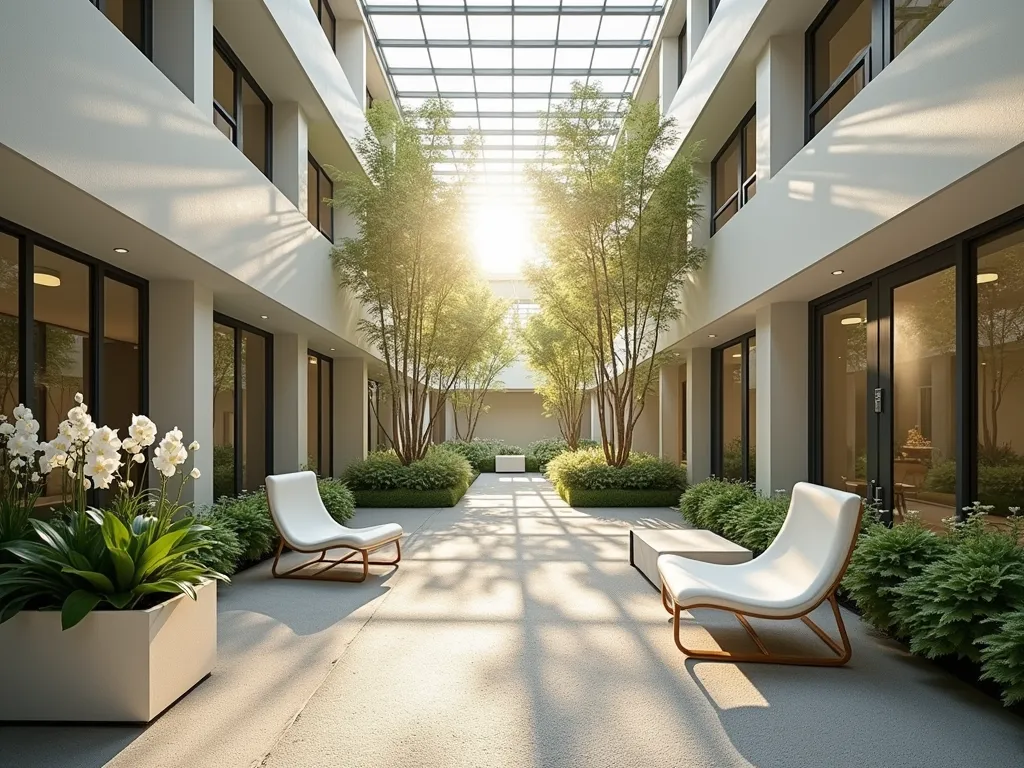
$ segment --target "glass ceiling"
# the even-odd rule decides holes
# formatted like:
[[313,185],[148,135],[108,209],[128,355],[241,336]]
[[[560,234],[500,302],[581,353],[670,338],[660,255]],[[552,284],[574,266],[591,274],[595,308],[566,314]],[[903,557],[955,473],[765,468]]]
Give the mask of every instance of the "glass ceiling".
[[[482,135],[483,149],[472,195],[486,197],[489,205],[521,205],[529,196],[521,186],[526,163],[557,161],[550,137],[543,135],[542,116],[568,97],[573,81],[599,84],[615,106],[633,92],[663,12],[664,0],[529,0],[513,4],[508,0],[388,0],[383,2],[362,1],[373,38],[382,55],[388,75],[402,108],[416,108],[429,98],[441,97],[450,101],[454,109],[453,132],[460,135],[475,129]],[[440,177],[455,175],[455,162],[437,167]]]

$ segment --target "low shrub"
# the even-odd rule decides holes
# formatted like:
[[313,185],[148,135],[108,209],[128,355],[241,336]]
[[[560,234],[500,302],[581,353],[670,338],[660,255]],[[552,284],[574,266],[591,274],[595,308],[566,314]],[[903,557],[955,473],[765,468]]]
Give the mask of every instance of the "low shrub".
[[498,455],[518,455],[524,453],[519,446],[496,439],[475,439],[471,441],[450,440],[441,444],[440,448],[456,453],[464,457],[477,472],[494,472],[494,457]]
[[640,453],[631,454],[629,463],[621,467],[609,466],[605,461],[603,452],[599,447],[560,454],[548,463],[546,475],[560,493],[565,489],[582,490],[601,490],[610,489],[635,490],[679,490],[685,487],[685,474],[679,466],[648,454]]
[[318,487],[320,495],[325,507],[335,521],[342,524],[352,519],[355,509],[355,499],[352,492],[342,480],[335,478],[318,478]]
[[718,478],[710,478],[688,487],[679,500],[679,508],[684,520],[694,526],[698,526],[697,518],[702,504],[707,497],[721,492],[734,483]]
[[266,493],[261,489],[256,492],[244,493],[236,497],[224,497],[217,501],[208,511],[201,513],[201,521],[209,525],[212,518],[220,518],[223,525],[230,527],[236,534],[241,554],[236,565],[240,567],[257,562],[269,556],[277,545],[279,536],[270,514]]
[[742,504],[756,498],[752,489],[747,485],[740,483],[729,483],[714,493],[705,496],[696,514],[696,526],[720,533],[723,529],[723,524],[726,517],[730,516],[733,510]]
[[469,482],[452,488],[420,490],[400,488],[378,490],[368,489],[354,491],[355,503],[360,507],[405,508],[451,507],[458,503],[469,487]]
[[347,468],[342,479],[353,492],[372,490],[392,490],[399,489],[415,491],[444,490],[469,485],[473,477],[473,470],[468,461],[457,452],[446,448],[431,448],[424,458],[409,465],[402,465],[394,451],[375,452],[362,461],[355,462]]
[[195,558],[209,568],[229,576],[234,575],[238,570],[244,554],[234,518],[221,514],[212,514],[209,510],[196,515],[197,522],[210,528],[202,534],[203,545],[196,550]]
[[989,625],[995,627],[995,632],[981,637],[978,642],[982,667],[982,679],[995,681],[1002,689],[1002,700],[1006,706],[1024,702],[1024,607],[989,621]]
[[985,528],[984,515],[973,515],[967,522],[958,524],[952,533],[949,552],[924,567],[919,575],[910,577],[894,590],[897,596],[891,613],[898,633],[909,638],[911,651],[931,659],[953,656],[979,662],[981,657],[980,638],[990,632],[985,620],[1024,607],[1024,549],[1019,544],[1019,532],[1014,529],[1011,533]]
[[[531,458],[535,458],[538,469],[534,470],[528,467],[526,471],[545,471],[548,463],[557,456],[570,450],[567,442],[561,438],[547,438],[532,442],[527,447],[526,455],[529,466]],[[577,444],[577,449],[588,449],[600,447],[600,443],[596,441],[587,439],[580,439]]]
[[678,498],[678,489],[667,489],[663,490],[655,489],[602,489],[598,490],[582,489],[571,489],[567,488],[562,495],[563,499],[572,507],[666,507],[674,505]]
[[[978,496],[983,503],[992,506],[991,513],[1004,516],[1009,514],[1009,508],[1019,506],[1024,498],[1024,464],[1018,460],[1008,459],[1003,464],[987,463],[979,460],[978,473]],[[934,464],[927,472],[924,482],[924,490],[947,494],[955,494],[956,468],[956,461],[951,459]]]
[[[776,538],[787,516],[790,504],[790,494],[780,493],[769,497],[756,495],[740,503],[732,512],[723,516],[723,528],[721,533],[752,552],[756,556],[764,552]],[[731,534],[732,530],[737,532],[735,538]]]
[[909,516],[905,523],[890,528],[880,524],[871,525],[867,531],[861,534],[842,585],[844,590],[856,603],[864,619],[880,630],[895,631],[896,620],[892,613],[894,601],[900,588],[908,579],[920,576],[928,565],[936,561],[949,550],[949,540],[926,528],[916,516]]

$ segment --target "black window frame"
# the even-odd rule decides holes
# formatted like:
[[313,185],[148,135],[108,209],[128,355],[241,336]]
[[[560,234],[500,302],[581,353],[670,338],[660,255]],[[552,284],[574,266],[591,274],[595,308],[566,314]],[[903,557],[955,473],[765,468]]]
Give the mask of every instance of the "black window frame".
[[681,84],[686,70],[687,62],[686,48],[687,46],[687,24],[684,20],[680,33],[677,37],[677,89]]
[[751,184],[756,184],[757,175],[755,147],[755,166],[750,172],[746,174],[746,152],[747,148],[746,129],[750,122],[756,120],[756,104],[747,113],[736,128],[724,143],[712,161],[710,178],[712,207],[714,206],[717,195],[717,164],[736,139],[739,143],[739,161],[737,165],[737,189],[722,204],[713,210],[710,217],[711,235],[715,235],[720,228],[717,224],[717,219],[735,200],[737,204],[737,213],[756,195],[748,195]]
[[708,18],[710,23],[721,4],[723,0],[709,0],[709,14]]
[[227,122],[232,126],[234,137],[232,143],[244,154],[243,144],[244,138],[243,103],[243,92],[242,85],[243,81],[252,89],[264,104],[265,108],[265,171],[261,171],[268,179],[272,179],[273,119],[273,104],[269,98],[232,50],[218,30],[214,29],[214,53],[221,55],[233,72],[233,105],[236,118],[232,118],[224,108],[213,97],[213,109]]
[[[329,4],[328,0],[317,0],[317,5],[316,14],[322,30],[329,41],[332,50],[337,51],[337,46],[336,42],[337,36],[337,18]],[[325,29],[323,30],[324,15],[325,11],[330,20],[333,36],[328,35]]]
[[[334,198],[334,181],[331,177],[316,160],[312,153],[308,153],[308,163],[317,171],[316,185],[316,203],[317,221],[310,222],[329,242],[334,243],[334,226],[333,213],[329,218],[329,231],[325,231],[320,220],[320,202],[327,197]],[[330,196],[321,196],[320,184],[321,175],[330,186]],[[310,193],[311,183],[307,177],[307,197]],[[307,201],[307,219],[308,217],[308,199]]]
[[[139,49],[146,57],[152,61],[153,57],[153,0],[140,0],[141,4],[142,20],[142,45]],[[108,0],[88,0],[106,17],[106,12]]]
[[711,360],[711,393],[712,417],[711,440],[711,460],[712,476],[723,477],[724,454],[724,409],[722,369],[725,351],[737,345],[741,345],[741,390],[744,394],[740,401],[741,415],[741,482],[751,482],[750,450],[749,376],[751,340],[755,340],[756,348],[756,328],[712,349]]
[[105,316],[104,311],[104,280],[108,278],[137,289],[139,293],[139,401],[142,412],[148,412],[149,304],[149,281],[4,218],[0,218],[0,233],[17,238],[19,245],[19,326],[18,333],[19,355],[19,374],[18,391],[19,401],[37,413],[43,413],[37,404],[34,383],[27,374],[35,369],[34,266],[34,249],[39,247],[89,267],[89,391],[93,402],[89,404],[94,420],[99,424],[103,424],[102,400],[100,396],[103,376],[102,358]]
[[823,366],[824,362],[822,318],[860,295],[875,301],[878,314],[873,331],[875,358],[869,355],[869,392],[878,387],[883,390],[882,409],[887,418],[868,422],[868,465],[874,467],[881,489],[879,501],[883,509],[891,510],[893,505],[891,469],[879,461],[879,446],[891,443],[891,382],[879,376],[880,359],[892,352],[886,337],[891,319],[891,301],[885,294],[893,288],[952,267],[956,269],[955,289],[956,295],[955,444],[956,448],[955,515],[960,520],[967,518],[965,509],[978,497],[978,410],[977,249],[984,243],[1024,228],[1024,206],[1020,206],[916,253],[866,277],[815,299],[809,305],[809,339],[808,456],[809,480],[822,483],[824,440]]
[[242,361],[242,331],[263,337],[265,345],[265,420],[266,428],[264,457],[266,464],[263,475],[273,474],[274,420],[274,334],[214,310],[213,316],[213,323],[230,328],[234,331],[233,347],[234,384],[233,399],[234,416],[233,422],[233,461],[234,481],[233,496],[242,494],[243,476],[243,464],[241,460],[244,423],[242,417],[242,377],[239,373]]
[[368,88],[366,88],[366,108],[367,110],[373,107],[375,100]]
[[[334,431],[334,361],[332,357],[318,352],[310,348],[307,352],[308,358],[316,358],[318,367],[317,384],[317,400],[316,404],[317,420],[317,475],[321,477],[334,477],[335,448]],[[329,370],[328,422],[329,426],[328,445],[328,471],[324,473],[324,468],[318,465],[323,451],[324,443],[322,406],[323,402],[323,378],[320,374],[322,365],[327,365]]]

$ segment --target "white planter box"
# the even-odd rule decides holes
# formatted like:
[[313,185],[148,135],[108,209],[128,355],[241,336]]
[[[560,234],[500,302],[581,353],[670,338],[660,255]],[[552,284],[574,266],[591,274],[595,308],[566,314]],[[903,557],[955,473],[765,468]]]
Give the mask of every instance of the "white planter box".
[[692,529],[630,529],[630,563],[641,572],[650,583],[660,590],[661,581],[657,566],[658,557],[663,554],[673,554],[700,561],[727,565],[743,563],[752,559],[752,552],[708,530]]
[[499,455],[495,457],[495,471],[499,473],[504,472],[516,472],[520,473],[525,472],[525,455]]
[[216,657],[217,605],[216,581],[209,581],[197,587],[197,602],[182,594],[151,609],[136,611],[95,610],[71,630],[61,631],[60,611],[23,611],[0,627],[0,721],[63,721],[150,722],[211,672]]

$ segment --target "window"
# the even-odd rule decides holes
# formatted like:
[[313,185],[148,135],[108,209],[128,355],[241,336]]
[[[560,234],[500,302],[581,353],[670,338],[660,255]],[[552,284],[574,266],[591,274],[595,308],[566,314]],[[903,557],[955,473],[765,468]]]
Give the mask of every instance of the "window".
[[333,360],[312,350],[308,350],[307,379],[307,442],[308,466],[321,477],[332,476],[333,470]]
[[326,200],[332,200],[334,196],[333,181],[310,154],[307,159],[307,218],[327,239],[333,242],[333,211],[330,205]]
[[90,0],[122,33],[126,38],[148,57],[152,59],[152,0]]
[[[24,229],[0,220],[0,407],[7,416],[20,401],[31,407],[40,424],[40,440],[52,440],[67,411],[74,406],[75,393],[82,392],[97,423],[125,430],[130,423],[132,413],[144,413],[146,283],[134,277]],[[42,494],[39,504],[54,504],[61,496],[60,476],[56,472]]]
[[712,371],[713,375],[713,474],[728,479],[751,481],[755,479],[756,396],[755,337],[753,331],[713,351]]
[[265,476],[271,472],[272,462],[270,435],[272,392],[272,360],[271,337],[263,331],[215,313],[213,355],[213,482],[215,499],[257,489],[263,484]]
[[684,23],[677,40],[677,88],[681,83],[686,70],[687,62],[687,25]]
[[893,57],[901,53],[953,0],[894,0],[892,11],[893,45]]
[[214,57],[214,123],[229,140],[241,149],[248,159],[269,178],[271,171],[272,105],[267,97],[237,59],[222,37],[215,30]]
[[751,200],[756,193],[756,127],[755,112],[752,110],[733,134],[712,163],[712,196],[713,200],[712,235],[734,216],[742,206]]
[[709,0],[709,21],[713,18],[716,12],[721,4],[722,0]]
[[336,50],[336,19],[328,0],[310,0],[311,5],[320,22],[322,28],[332,48]]

